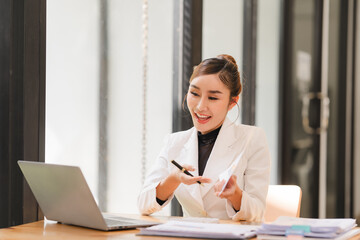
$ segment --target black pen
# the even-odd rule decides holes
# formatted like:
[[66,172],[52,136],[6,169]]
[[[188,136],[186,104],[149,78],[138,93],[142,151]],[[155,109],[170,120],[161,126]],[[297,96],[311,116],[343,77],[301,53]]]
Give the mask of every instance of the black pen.
[[[183,167],[174,160],[171,160],[171,164],[172,163],[179,169],[184,173],[187,175],[192,176],[190,177],[195,177]],[[199,181],[196,182],[199,183],[201,185],[203,184]]]

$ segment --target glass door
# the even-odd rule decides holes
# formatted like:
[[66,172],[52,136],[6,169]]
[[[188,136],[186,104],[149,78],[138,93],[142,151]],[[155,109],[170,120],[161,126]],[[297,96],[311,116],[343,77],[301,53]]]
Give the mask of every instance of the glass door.
[[284,46],[282,54],[280,89],[280,140],[281,184],[298,184],[303,190],[302,198],[301,217],[351,217],[345,212],[350,212],[351,206],[351,187],[353,183],[353,177],[351,173],[352,155],[352,94],[350,90],[353,84],[351,72],[353,60],[351,56],[353,35],[352,26],[354,22],[353,1],[327,0],[320,1],[314,0],[290,0],[283,3],[283,36]]
[[286,140],[286,156],[282,171],[282,182],[288,184],[296,184],[300,186],[303,192],[301,212],[301,216],[311,217],[315,217],[318,210],[319,186],[319,158],[320,136],[317,130],[319,127],[319,99],[317,93],[320,92],[321,84],[319,61],[320,53],[318,46],[321,39],[318,35],[321,22],[317,17],[318,13],[318,7],[315,0],[295,0],[290,3],[289,7],[292,12],[291,19],[292,28],[289,28],[289,45],[288,54],[290,62],[285,67],[289,67],[286,78],[287,94],[287,119],[283,124],[287,131]]

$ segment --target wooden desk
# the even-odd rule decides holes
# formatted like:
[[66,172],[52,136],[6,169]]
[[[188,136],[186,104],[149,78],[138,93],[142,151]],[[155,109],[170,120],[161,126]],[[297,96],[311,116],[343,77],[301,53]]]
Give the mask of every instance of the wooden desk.
[[[182,238],[163,237],[141,236],[134,235],[140,231],[136,229],[112,231],[105,231],[95,230],[86,228],[56,223],[53,221],[43,220],[41,221],[35,222],[8,228],[0,229],[0,239],[25,239],[30,240],[47,239],[95,239],[99,240],[112,239],[135,239],[142,240],[169,239],[178,240]],[[120,216],[159,222],[164,222],[170,219],[176,219],[176,217],[154,216],[122,215]],[[222,223],[230,223],[234,224],[236,222],[224,220]],[[188,237],[183,239],[189,239]]]
[[[136,236],[135,234],[140,231],[136,229],[115,231],[111,231],[107,232],[62,224],[59,224],[53,221],[43,221],[45,220],[36,222],[17,226],[8,228],[0,229],[0,240],[8,240],[25,239],[30,240],[47,239],[45,240],[54,239],[88,239],[105,240],[126,239],[149,240],[162,239],[166,240],[171,239],[175,240],[184,239],[190,239],[188,238],[157,237],[147,236]],[[125,215],[129,217],[160,222],[166,221],[170,219],[174,219],[176,217],[160,217],[158,216],[150,217],[131,215]],[[221,221],[221,223],[244,224],[240,222],[237,223],[230,220],[228,221]],[[360,235],[359,235],[351,239],[359,239]]]

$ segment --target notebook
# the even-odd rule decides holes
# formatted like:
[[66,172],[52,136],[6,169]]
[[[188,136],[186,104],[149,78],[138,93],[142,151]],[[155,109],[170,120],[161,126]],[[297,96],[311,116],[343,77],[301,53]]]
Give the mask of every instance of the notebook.
[[36,162],[24,161],[18,161],[19,166],[25,177],[38,203],[46,218],[50,220],[54,220],[64,224],[68,224],[107,231],[111,230],[126,229],[156,225],[159,223],[128,218],[102,213],[97,205],[80,168],[75,166],[69,166]]

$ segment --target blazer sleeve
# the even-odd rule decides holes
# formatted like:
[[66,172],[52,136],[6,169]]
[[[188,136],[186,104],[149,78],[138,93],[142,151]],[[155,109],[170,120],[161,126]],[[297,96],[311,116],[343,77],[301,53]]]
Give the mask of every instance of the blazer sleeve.
[[269,182],[270,180],[270,154],[265,133],[261,128],[255,128],[255,132],[249,145],[246,151],[247,162],[247,166],[243,176],[244,180],[242,199],[240,209],[236,214],[233,207],[227,206],[227,211],[234,221],[242,220],[259,222],[263,220],[265,210],[265,206]]
[[174,196],[174,193],[168,198],[164,204],[160,205],[156,200],[156,188],[161,181],[169,175],[168,159],[167,155],[168,155],[169,142],[170,136],[168,136],[165,140],[166,143],[156,160],[156,162],[152,168],[149,174],[146,178],[143,188],[138,197],[138,208],[141,214],[145,215],[149,215],[160,210],[166,206],[170,202]]

